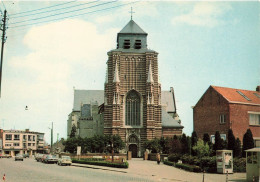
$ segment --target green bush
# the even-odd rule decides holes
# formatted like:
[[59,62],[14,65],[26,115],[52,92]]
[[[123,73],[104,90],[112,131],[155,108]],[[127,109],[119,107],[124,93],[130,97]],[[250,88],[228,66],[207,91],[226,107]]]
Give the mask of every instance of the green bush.
[[174,166],[174,162],[172,162],[166,160],[163,162],[165,165]]
[[178,159],[179,161],[181,157],[180,154],[173,153],[168,156],[168,161],[173,162],[178,162]]
[[213,173],[217,172],[216,157],[214,156],[215,157],[211,157],[205,156],[207,157],[202,157],[200,160],[200,167],[206,172]]
[[109,167],[122,168],[128,168],[129,166],[128,162],[118,163],[113,163],[105,161],[93,161],[79,160],[73,159],[72,162],[75,163],[85,164],[94,165],[105,166]]
[[233,161],[233,171],[236,172],[246,172],[246,158],[234,158]]
[[200,167],[198,166],[186,164],[177,163],[176,162],[175,167],[179,168],[192,172],[201,172],[202,171]]

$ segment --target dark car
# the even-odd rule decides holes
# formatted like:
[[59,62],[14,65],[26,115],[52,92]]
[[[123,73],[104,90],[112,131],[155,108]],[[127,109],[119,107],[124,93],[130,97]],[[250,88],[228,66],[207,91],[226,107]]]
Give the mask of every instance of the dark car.
[[27,153],[28,154],[23,154],[23,158],[29,158],[29,154]]
[[50,155],[48,155],[45,157],[43,162],[48,164],[49,163],[57,163],[58,162],[58,158],[56,156]]
[[23,155],[21,154],[17,154],[15,157],[15,161],[19,160],[23,161]]

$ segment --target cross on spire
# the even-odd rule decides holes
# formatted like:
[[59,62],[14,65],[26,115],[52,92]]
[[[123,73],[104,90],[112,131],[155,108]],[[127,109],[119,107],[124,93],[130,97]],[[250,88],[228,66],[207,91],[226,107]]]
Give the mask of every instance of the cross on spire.
[[131,13],[131,19],[132,21],[132,17],[133,13],[136,13],[132,11],[134,10],[132,8],[131,6],[131,11],[128,13]]

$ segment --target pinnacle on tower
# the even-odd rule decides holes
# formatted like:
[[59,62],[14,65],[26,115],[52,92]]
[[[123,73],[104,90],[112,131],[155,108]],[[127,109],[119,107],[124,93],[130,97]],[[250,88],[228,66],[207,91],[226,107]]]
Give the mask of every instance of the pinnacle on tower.
[[119,74],[118,70],[117,61],[116,62],[115,69],[113,82],[120,82],[119,78]]
[[150,61],[148,74],[147,83],[153,83],[154,82],[152,74],[151,61]]

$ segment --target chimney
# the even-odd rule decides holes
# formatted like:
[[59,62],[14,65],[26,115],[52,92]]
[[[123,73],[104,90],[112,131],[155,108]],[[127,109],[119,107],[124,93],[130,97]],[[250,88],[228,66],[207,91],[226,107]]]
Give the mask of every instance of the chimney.
[[260,88],[259,84],[256,88],[256,91],[259,92],[260,92]]
[[28,133],[29,131],[29,129],[25,129],[25,132]]

